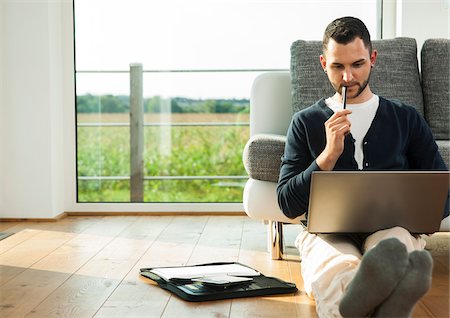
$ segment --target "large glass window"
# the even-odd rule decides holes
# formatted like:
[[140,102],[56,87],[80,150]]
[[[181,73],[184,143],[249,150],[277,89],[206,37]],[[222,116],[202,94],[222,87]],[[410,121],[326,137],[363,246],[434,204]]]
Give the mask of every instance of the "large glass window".
[[[377,33],[377,1],[233,0],[113,0],[74,0],[77,114],[77,184],[78,202],[241,202],[243,187],[247,178],[241,159],[242,150],[249,136],[249,97],[252,80],[262,72],[285,70],[289,69],[291,43],[297,39],[320,40],[325,26],[337,16],[352,15],[364,19],[374,38]],[[136,84],[131,84],[133,66],[137,69]],[[133,94],[141,95],[137,102]]]

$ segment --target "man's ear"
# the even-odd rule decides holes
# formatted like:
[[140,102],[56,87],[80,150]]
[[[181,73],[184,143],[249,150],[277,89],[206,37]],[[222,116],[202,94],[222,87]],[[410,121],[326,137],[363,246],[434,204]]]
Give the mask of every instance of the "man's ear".
[[375,64],[377,57],[377,50],[373,50],[370,57],[371,64],[372,68]]
[[324,54],[320,55],[320,62],[323,69],[326,74],[326,59],[324,55],[322,55]]

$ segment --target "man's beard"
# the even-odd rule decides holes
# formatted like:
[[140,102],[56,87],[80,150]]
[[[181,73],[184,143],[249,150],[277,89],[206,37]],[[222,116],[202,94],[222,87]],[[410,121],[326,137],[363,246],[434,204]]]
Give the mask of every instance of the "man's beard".
[[[364,91],[368,84],[370,79],[371,73],[371,71],[370,71],[367,79],[361,84],[357,83],[359,82],[350,83],[349,87],[350,86],[357,85],[358,87],[358,91],[352,96],[348,95],[347,98],[349,99],[353,99],[357,97]],[[341,96],[342,94],[342,88],[346,85],[342,85],[336,89],[336,86],[335,88],[336,92],[338,92]]]

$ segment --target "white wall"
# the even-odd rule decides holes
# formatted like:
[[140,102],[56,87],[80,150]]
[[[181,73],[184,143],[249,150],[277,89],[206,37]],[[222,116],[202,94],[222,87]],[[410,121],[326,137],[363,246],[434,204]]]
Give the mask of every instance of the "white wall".
[[418,46],[420,49],[427,38],[450,38],[450,0],[429,0],[425,1],[411,0],[398,0],[397,11],[398,16],[397,23],[397,35],[412,37],[417,38]]
[[70,28],[63,29],[62,12],[63,7],[71,6],[70,1],[2,1],[0,15],[2,25],[0,43],[2,54],[0,58],[2,87],[0,87],[1,105],[0,137],[1,153],[0,211],[1,217],[16,218],[53,218],[64,211],[64,134],[67,129],[74,130],[73,126],[64,126],[64,112],[73,107],[73,100],[67,99],[64,93],[64,73],[67,69],[63,63],[71,63],[73,68],[73,61],[63,59],[63,48],[67,45],[71,46],[71,40],[64,42],[63,32],[71,32]]
[[450,0],[384,0],[383,31],[383,38],[403,37],[412,37],[416,39],[419,51],[426,39],[431,38],[450,38]]
[[[179,211],[186,210],[186,206],[177,204],[170,207],[161,205],[131,204],[77,204],[75,200],[75,137],[72,2],[67,0],[14,1],[10,0],[0,0],[0,218],[52,218],[66,211]],[[449,0],[418,1],[410,0],[385,0],[385,11],[383,19],[383,28],[384,38],[399,36],[417,37],[419,45],[428,37],[449,37]],[[241,205],[227,206],[211,204],[188,208],[192,211],[222,211],[243,210]]]
[[[0,208],[1,206],[1,202],[3,202],[4,195],[5,189],[4,191],[3,181],[4,177],[3,176],[3,150],[5,146],[3,139],[3,132],[2,127],[4,126],[3,122],[3,118],[5,117],[3,110],[4,100],[3,91],[4,93],[3,83],[4,79],[3,72],[4,74],[3,67],[3,49],[0,49]],[[0,48],[2,44],[2,40],[4,37],[4,20],[3,16],[4,6],[2,1],[0,1]],[[2,214],[2,210],[0,209],[0,217]]]

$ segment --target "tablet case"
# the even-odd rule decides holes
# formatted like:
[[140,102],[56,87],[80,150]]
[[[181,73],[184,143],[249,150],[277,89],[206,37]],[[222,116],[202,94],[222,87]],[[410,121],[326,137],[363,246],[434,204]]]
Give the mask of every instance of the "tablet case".
[[[280,294],[295,293],[297,290],[295,283],[290,283],[274,277],[268,277],[262,274],[252,277],[252,281],[230,284],[220,285],[207,284],[189,279],[174,279],[166,280],[151,272],[152,268],[142,268],[139,273],[145,277],[149,278],[157,283],[160,287],[173,293],[183,299],[190,302],[249,297],[256,296]],[[197,265],[197,266],[239,264],[235,262],[229,262],[225,263],[210,263]]]

